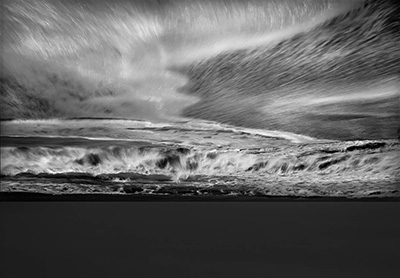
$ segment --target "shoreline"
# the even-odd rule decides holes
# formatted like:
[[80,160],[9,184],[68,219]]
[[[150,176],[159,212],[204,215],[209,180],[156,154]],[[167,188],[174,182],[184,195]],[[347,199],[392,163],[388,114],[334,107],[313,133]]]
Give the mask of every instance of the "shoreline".
[[34,201],[32,202],[40,201],[51,202],[58,201],[77,202],[75,201],[92,202],[132,202],[215,202],[297,202],[396,202],[400,201],[400,196],[382,197],[354,197],[352,198],[340,196],[336,197],[332,196],[320,197],[322,196],[299,197],[293,196],[209,196],[193,196],[165,195],[117,194],[68,194],[58,195],[38,193],[14,192],[0,192],[0,201],[5,202]]

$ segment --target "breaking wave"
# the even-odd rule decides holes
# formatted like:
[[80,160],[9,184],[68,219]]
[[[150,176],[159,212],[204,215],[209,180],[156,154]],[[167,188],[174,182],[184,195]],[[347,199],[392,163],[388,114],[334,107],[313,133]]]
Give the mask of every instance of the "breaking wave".
[[51,148],[47,147],[2,147],[1,152],[1,176],[13,176],[24,173],[37,174],[58,174],[79,173],[93,176],[110,175],[114,178],[134,178],[156,175],[162,175],[164,179],[176,182],[200,175],[213,176],[225,176],[232,175],[236,176],[258,174],[291,176],[298,174],[312,173],[320,175],[330,175],[350,173],[363,175],[378,174],[382,176],[395,176],[399,174],[400,167],[398,163],[400,156],[399,152],[385,152],[386,143],[379,142],[355,144],[339,149],[322,149],[309,152],[294,152],[257,150],[255,154],[248,151],[202,151],[191,148],[132,147],[124,147],[118,146],[98,148],[66,147]]

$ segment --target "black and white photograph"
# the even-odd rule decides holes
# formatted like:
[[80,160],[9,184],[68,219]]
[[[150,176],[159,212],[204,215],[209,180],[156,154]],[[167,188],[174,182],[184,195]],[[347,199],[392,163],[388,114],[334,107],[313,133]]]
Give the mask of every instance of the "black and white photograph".
[[400,2],[396,0],[1,0],[0,129],[1,166],[0,190],[0,277],[356,277],[397,277],[400,251]]

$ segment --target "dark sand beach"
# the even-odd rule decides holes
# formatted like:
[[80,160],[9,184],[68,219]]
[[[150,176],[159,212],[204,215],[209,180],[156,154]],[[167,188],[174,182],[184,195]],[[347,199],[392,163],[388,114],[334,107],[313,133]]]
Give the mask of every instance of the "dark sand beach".
[[142,277],[308,277],[397,277],[400,245],[399,202],[300,202],[242,202],[212,203],[162,202],[158,203],[136,202],[4,202],[0,204],[1,277],[123,277],[127,276]]

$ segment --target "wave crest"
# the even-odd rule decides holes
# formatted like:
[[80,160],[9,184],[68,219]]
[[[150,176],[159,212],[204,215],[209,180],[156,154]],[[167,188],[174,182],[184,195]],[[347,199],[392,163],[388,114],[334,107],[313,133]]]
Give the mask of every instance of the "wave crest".
[[43,173],[53,174],[68,173],[84,173],[94,176],[106,174],[132,173],[143,175],[165,175],[176,181],[199,175],[222,176],[232,175],[237,176],[244,175],[249,176],[256,175],[268,179],[268,176],[294,176],[307,173],[331,176],[337,174],[345,175],[347,173],[363,175],[398,176],[400,171],[398,163],[400,156],[399,152],[393,152],[381,151],[386,149],[385,143],[376,143],[372,142],[359,145],[352,145],[346,148],[330,150],[326,149],[310,152],[287,153],[283,151],[273,152],[259,150],[255,151],[204,151],[181,147],[176,148],[144,147],[116,147],[94,148],[68,147],[53,148],[45,147],[5,147],[1,149],[1,175],[12,176],[24,173],[38,174]]

